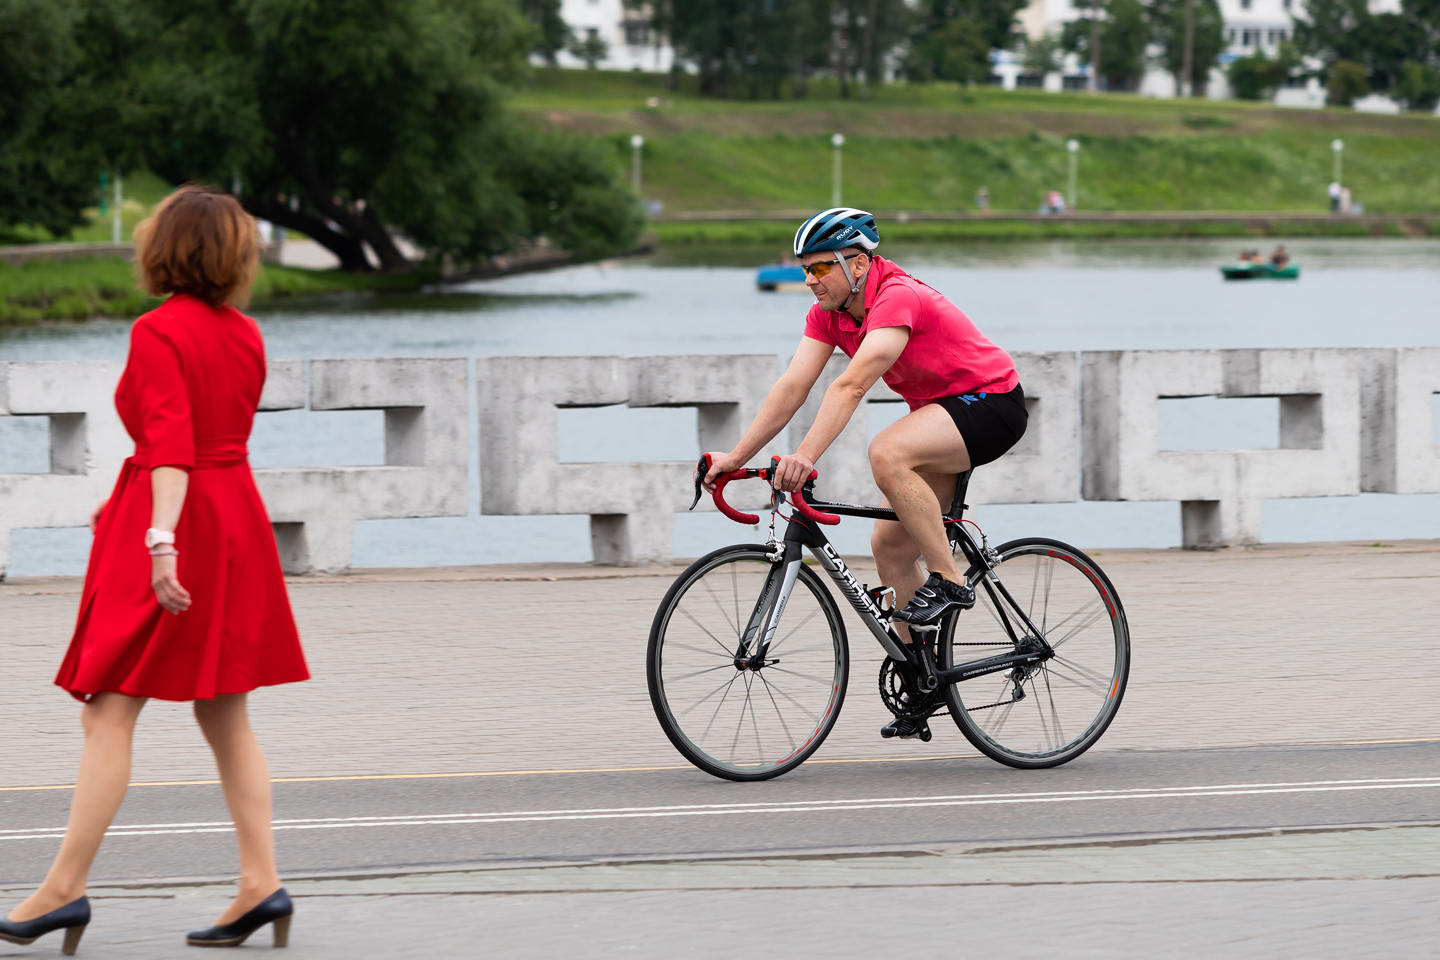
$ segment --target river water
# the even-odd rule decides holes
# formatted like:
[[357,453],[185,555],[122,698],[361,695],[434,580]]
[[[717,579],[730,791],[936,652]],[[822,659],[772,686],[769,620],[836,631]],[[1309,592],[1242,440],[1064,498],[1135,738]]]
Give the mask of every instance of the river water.
[[[1014,351],[1263,347],[1419,346],[1440,344],[1440,240],[1296,240],[1285,244],[1302,272],[1299,282],[1223,283],[1216,268],[1244,245],[1269,250],[1270,244],[1226,240],[1082,240],[892,246],[882,251],[959,304],[992,340]],[[538,355],[791,353],[799,339],[808,294],[760,293],[753,287],[753,267],[778,255],[774,249],[696,246],[633,259],[501,279],[415,295],[286,302],[282,309],[256,310],[272,358]],[[480,517],[474,489],[469,517],[358,522],[354,563],[359,567],[590,559],[586,517]],[[1440,495],[1366,496],[1266,501],[1261,534],[1266,541],[1440,537]],[[1040,532],[1088,547],[1173,546],[1180,542],[1179,507],[1173,503],[1084,503],[987,507],[976,515],[995,539]],[[560,412],[560,458],[569,462],[689,459],[695,455],[694,411],[599,408]],[[250,448],[255,466],[383,463],[383,431],[379,412],[290,412],[260,414]],[[1248,448],[1276,446],[1279,404],[1273,399],[1196,399],[1162,403],[1162,448]],[[124,359],[128,321],[93,321],[0,331],[0,360]],[[10,572],[18,576],[84,572],[86,530],[16,530]],[[0,472],[47,470],[47,430],[41,418],[0,418]],[[676,555],[692,556],[751,533],[712,514],[677,517]],[[862,553],[869,539],[863,522],[851,522],[833,537],[843,550]],[[898,404],[877,404],[866,410],[872,434],[898,413]]]

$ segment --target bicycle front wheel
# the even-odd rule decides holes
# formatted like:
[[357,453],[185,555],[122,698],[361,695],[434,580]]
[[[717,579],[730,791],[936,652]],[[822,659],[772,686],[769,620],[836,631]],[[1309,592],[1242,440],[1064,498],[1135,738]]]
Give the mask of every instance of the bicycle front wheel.
[[1012,766],[1026,768],[1054,767],[1080,755],[1098,740],[1115,716],[1124,693],[1130,661],[1128,624],[1120,600],[1104,572],[1082,551],[1055,540],[1028,538],[1001,544],[994,582],[973,567],[966,576],[977,595],[976,607],[966,614],[948,617],[941,631],[938,655],[943,668],[1036,646],[1037,633],[1053,648],[1054,657],[1032,666],[1019,667],[948,685],[944,690],[951,715],[966,738],[988,757]]
[[784,566],[770,561],[763,545],[737,545],[719,549],[694,562],[672,585],[656,614],[649,638],[647,668],[650,696],[658,721],[675,747],[697,767],[717,777],[740,781],[771,779],[798,766],[819,747],[837,720],[848,678],[848,647],[839,609],[821,580],[808,566],[801,565],[772,642],[763,659],[757,661],[744,640],[749,624],[764,622],[774,604]]

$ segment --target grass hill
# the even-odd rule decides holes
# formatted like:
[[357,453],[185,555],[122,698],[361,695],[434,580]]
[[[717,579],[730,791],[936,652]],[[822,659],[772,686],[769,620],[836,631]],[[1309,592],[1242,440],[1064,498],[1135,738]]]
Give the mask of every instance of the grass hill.
[[807,99],[757,102],[698,97],[688,77],[672,92],[661,74],[543,70],[512,101],[515,107],[550,124],[602,137],[628,170],[631,134],[643,134],[643,194],[663,202],[665,215],[721,210],[788,211],[829,205],[831,178],[830,133],[843,132],[844,202],[878,210],[971,211],[976,188],[987,186],[994,211],[1032,212],[1048,189],[1066,189],[1066,139],[1079,140],[1078,206],[1088,211],[1323,211],[1332,170],[1331,140],[1343,139],[1343,179],[1369,214],[1440,213],[1440,120],[1432,116],[1380,116],[1341,109],[1303,110],[1236,101],[1162,100],[1133,96],[962,88],[952,84],[893,85],[877,88],[869,99],[840,99],[833,84],[814,83]]

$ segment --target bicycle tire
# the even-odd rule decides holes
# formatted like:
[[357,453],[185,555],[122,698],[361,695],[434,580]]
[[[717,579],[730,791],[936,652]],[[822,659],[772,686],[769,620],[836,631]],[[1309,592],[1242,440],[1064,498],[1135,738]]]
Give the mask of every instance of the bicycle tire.
[[[848,681],[848,641],[838,605],[818,574],[802,563],[771,650],[775,661],[755,670],[734,667],[733,654],[768,577],[781,571],[762,544],[737,544],[718,549],[693,562],[669,588],[653,619],[647,651],[647,678],[652,705],[660,725],[676,749],[696,767],[714,776],[735,781],[763,781],[793,770],[818,749],[837,721]],[[738,684],[744,698],[728,751],[714,726],[721,713],[734,714],[727,702]],[[691,681],[704,677],[703,686],[718,678],[722,684],[694,704],[685,703]],[[787,722],[782,702],[805,720],[797,734]],[[707,723],[704,713],[691,717],[692,710],[719,695]],[[823,621],[801,637],[800,631],[823,614]],[[745,733],[745,753],[739,749],[740,734]],[[749,754],[751,733],[757,749]],[[748,712],[750,728],[743,726]],[[729,715],[722,730],[729,730]]]
[[[1009,541],[996,548],[1000,583],[1011,580],[1012,596],[1057,652],[1055,657],[1025,672],[1020,684],[1026,699],[1015,700],[1016,679],[1009,670],[947,685],[943,691],[952,717],[965,737],[987,757],[1017,768],[1055,767],[1078,757],[1097,742],[1113,720],[1124,696],[1130,664],[1130,638],[1124,609],[1110,580],[1093,560],[1077,548],[1050,538],[1031,537]],[[975,609],[946,618],[939,637],[938,659],[942,668],[1017,648],[995,610],[1003,595],[973,566],[965,575],[978,597]],[[1078,735],[1065,734],[1066,723],[1077,723]],[[1057,690],[1065,708],[1065,719],[1056,701]],[[1017,709],[1027,698],[1036,706],[1032,714],[1029,705]],[[973,639],[988,633],[994,641]],[[1017,628],[1023,626],[1006,607]],[[1058,592],[1056,574],[1063,574]]]

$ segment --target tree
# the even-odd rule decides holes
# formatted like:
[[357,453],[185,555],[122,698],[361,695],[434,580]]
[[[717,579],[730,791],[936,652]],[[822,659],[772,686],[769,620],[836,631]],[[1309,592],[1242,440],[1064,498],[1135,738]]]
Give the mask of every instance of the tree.
[[1042,76],[1062,70],[1062,55],[1063,51],[1059,35],[1052,33],[1046,33],[1039,37],[1028,40],[1025,44],[1022,61],[1025,71],[1032,75]]
[[1300,53],[1319,59],[1322,64],[1322,73],[1328,74],[1332,65],[1339,60],[1362,61],[1365,57],[1366,28],[1371,17],[1367,0],[1307,0],[1305,5],[1306,17],[1294,16],[1294,41]]
[[1332,65],[1327,80],[1327,104],[1334,106],[1352,106],[1355,99],[1361,98],[1371,92],[1371,88],[1365,67],[1358,63],[1341,60]]
[[582,38],[577,36],[573,38],[568,48],[570,53],[578,59],[585,63],[587,68],[591,70],[597,69],[599,63],[608,56],[608,45],[598,36],[598,32],[592,29]]
[[[1076,53],[1093,64],[1098,61],[1099,76],[1104,79],[1106,90],[1131,90],[1136,88],[1143,74],[1145,53],[1150,37],[1144,6],[1139,0],[1105,0],[1105,19],[1098,21],[1098,27],[1090,20],[1077,20],[1066,24],[1061,35],[1061,41],[1066,50]],[[1095,36],[1098,32],[1098,56]]]
[[1403,68],[1401,79],[1394,89],[1394,94],[1404,105],[1407,110],[1426,112],[1433,112],[1440,101],[1440,74],[1435,67],[1425,63],[1407,62]]
[[[1210,70],[1214,67],[1225,48],[1224,19],[1217,0],[1191,0],[1193,21],[1191,50],[1192,54],[1189,88],[1193,96],[1203,96],[1207,87]],[[1156,0],[1150,10],[1154,41],[1161,46],[1161,64],[1175,76],[1177,91],[1185,87],[1184,65],[1185,57],[1185,14],[1186,0]]]
[[561,0],[521,0],[526,18],[535,28],[532,52],[540,54],[550,66],[557,66],[557,54],[569,46],[573,38],[572,30],[561,17]]
[[0,0],[0,35],[7,39],[0,61],[0,226],[31,225],[61,237],[84,222],[84,210],[96,202],[99,173],[108,167],[129,168],[136,156],[129,132],[134,110],[123,51],[136,42],[122,4],[111,0]]
[[922,0],[915,14],[905,72],[915,80],[940,79],[970,83],[987,78],[990,71],[990,51],[1009,48],[1016,40],[1016,17],[1025,0]]
[[[560,136],[527,131],[509,121],[502,107],[503,86],[523,76],[534,36],[515,3],[504,0],[130,0],[147,14],[144,74],[138,93],[147,115],[137,128],[149,167],[173,183],[197,179],[225,185],[238,178],[240,200],[250,213],[307,234],[337,255],[344,269],[368,270],[367,247],[385,270],[403,270],[410,266],[395,239],[401,234],[433,256],[466,262],[508,250],[541,232],[564,230],[563,246],[620,250],[638,231],[637,201],[606,160]],[[526,186],[532,169],[548,169],[560,178],[544,192]],[[532,153],[523,164],[513,159],[519,144]]]
[[1253,54],[1233,60],[1227,70],[1227,77],[1234,96],[1238,99],[1256,101],[1273,97],[1276,90],[1286,78],[1289,72],[1280,60],[1271,60],[1263,51],[1257,49]]

